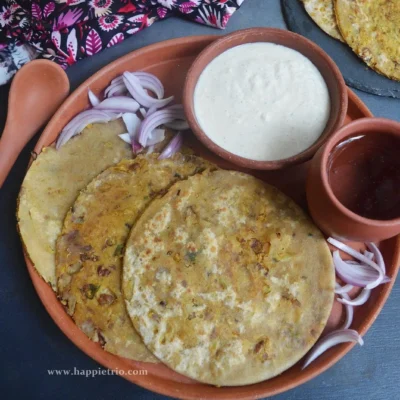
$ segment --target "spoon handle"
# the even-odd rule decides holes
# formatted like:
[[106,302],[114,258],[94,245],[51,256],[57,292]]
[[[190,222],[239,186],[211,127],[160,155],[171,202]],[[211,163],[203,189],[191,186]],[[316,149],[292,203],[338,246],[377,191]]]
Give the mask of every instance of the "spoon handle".
[[11,169],[18,157],[21,151],[20,146],[9,142],[6,138],[11,136],[7,134],[5,129],[2,136],[0,140],[0,188],[1,188],[9,173]]

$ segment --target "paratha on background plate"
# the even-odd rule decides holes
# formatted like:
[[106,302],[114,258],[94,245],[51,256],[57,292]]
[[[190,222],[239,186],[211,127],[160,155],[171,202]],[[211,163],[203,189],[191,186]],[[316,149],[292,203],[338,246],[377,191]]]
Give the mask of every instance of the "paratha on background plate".
[[132,160],[124,160],[100,174],[80,193],[71,210],[66,217],[61,235],[57,243],[56,263],[57,283],[60,298],[77,325],[89,338],[99,343],[108,351],[114,354],[135,360],[157,362],[156,358],[150,353],[133,327],[126,310],[121,290],[122,259],[127,238],[133,223],[155,197],[164,194],[173,183],[205,170],[212,165],[196,156],[177,154],[168,159],[158,160],[158,153],[145,156],[139,156]]
[[56,286],[55,269],[55,248],[57,238],[61,232],[62,224],[66,214],[81,190],[97,175],[103,170],[125,158],[132,158],[132,151],[130,146],[122,141],[117,135],[127,131],[121,119],[105,124],[94,124],[72,139],[57,151],[54,147],[45,147],[30,167],[23,182],[19,197],[17,214],[19,230],[25,249],[36,269],[46,282],[55,290]]
[[317,25],[326,33],[332,37],[343,42],[344,42],[343,38],[339,30],[336,20],[334,9],[334,0],[302,0],[305,8],[307,12]]
[[202,382],[223,386],[244,385],[259,382],[279,374],[300,360],[315,343],[325,326],[332,307],[334,296],[335,275],[330,251],[322,234],[296,204],[276,189],[249,175],[237,172],[219,170],[194,176],[173,185],[165,196],[152,202],[133,227],[126,247],[123,272],[123,290],[128,312],[136,329],[149,349],[163,362],[176,371]]
[[335,9],[337,22],[342,35],[345,40],[352,49],[369,67],[393,80],[400,80],[400,1],[396,0],[392,1],[384,0],[335,0]]

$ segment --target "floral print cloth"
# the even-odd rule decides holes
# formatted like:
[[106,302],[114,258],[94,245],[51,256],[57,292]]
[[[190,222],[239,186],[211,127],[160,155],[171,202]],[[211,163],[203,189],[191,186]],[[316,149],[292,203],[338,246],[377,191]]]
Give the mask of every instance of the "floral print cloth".
[[[65,68],[79,60],[97,53],[103,49],[117,44],[133,34],[151,25],[156,21],[167,18],[174,15],[186,18],[196,22],[223,29],[232,15],[240,6],[244,0],[53,0],[1,0],[0,5],[0,85],[21,66],[26,58],[33,59],[32,48],[42,56],[56,62]],[[25,54],[22,59],[14,55],[16,50]]]

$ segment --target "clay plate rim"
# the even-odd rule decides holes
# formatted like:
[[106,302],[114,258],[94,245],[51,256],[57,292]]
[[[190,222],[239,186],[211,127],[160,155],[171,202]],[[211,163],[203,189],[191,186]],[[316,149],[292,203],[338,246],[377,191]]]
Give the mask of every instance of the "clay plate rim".
[[[164,395],[194,400],[207,399],[252,399],[275,395],[296,387],[306,382],[324,372],[342,358],[355,345],[350,343],[337,346],[305,370],[300,372],[295,378],[276,388],[268,388],[268,380],[258,384],[239,387],[218,388],[207,385],[193,385],[193,389],[189,393],[187,385],[161,377],[149,375],[145,376],[122,376],[127,380],[145,388]],[[172,49],[190,45],[190,53],[195,46],[200,50],[214,41],[219,36],[209,35],[169,40],[151,45],[135,51],[107,65],[79,86],[67,99],[53,117],[39,139],[34,149],[38,154],[42,147],[51,144],[57,136],[62,119],[69,118],[87,105],[87,100],[82,100],[89,85],[96,92],[102,90],[115,75],[119,67],[128,62],[139,57],[145,57],[166,48]],[[91,341],[76,327],[77,332],[73,331],[74,324],[70,318],[63,310],[50,286],[39,276],[24,250],[24,255],[29,273],[35,288],[44,306],[54,321],[68,338],[85,353],[106,368],[113,369],[117,368],[128,369],[144,367],[149,364],[136,362],[127,368],[127,360],[113,355],[102,350],[100,346]],[[400,235],[395,240],[395,251],[393,257],[394,268],[391,282],[385,285],[377,295],[377,299],[368,318],[361,323],[359,331],[363,336],[378,316],[391,291],[398,272],[398,266],[400,258]],[[373,116],[365,104],[348,88],[349,100],[366,116]]]
[[[347,115],[348,101],[348,91],[343,76],[333,60],[317,45],[301,35],[285,30],[274,28],[250,28],[234,32],[219,39],[203,50],[195,60],[188,72],[184,87],[183,104],[190,127],[199,140],[208,148],[219,156],[241,167],[263,170],[275,170],[302,163],[312,158],[318,149],[327,142],[330,136],[342,126]],[[236,155],[223,148],[210,139],[200,126],[195,115],[193,98],[195,89],[199,76],[206,66],[216,57],[225,51],[241,44],[255,43],[256,42],[264,42],[281,44],[298,51],[309,59],[316,66],[323,76],[328,87],[331,101],[330,115],[324,130],[316,142],[300,153],[287,158],[270,161],[259,161]]]

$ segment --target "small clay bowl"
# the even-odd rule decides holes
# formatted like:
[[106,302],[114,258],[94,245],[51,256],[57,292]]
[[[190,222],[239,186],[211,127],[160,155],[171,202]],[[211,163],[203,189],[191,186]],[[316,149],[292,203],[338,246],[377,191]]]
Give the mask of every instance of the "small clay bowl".
[[[212,151],[221,157],[233,163],[246,168],[264,170],[274,170],[305,162],[313,157],[317,150],[327,141],[331,134],[342,126],[347,112],[348,100],[347,89],[343,78],[338,68],[334,62],[324,51],[311,41],[297,34],[284,30],[272,28],[252,28],[234,32],[214,42],[201,52],[192,65],[187,75],[184,87],[183,98],[183,105],[190,128],[201,142]],[[271,161],[259,161],[246,158],[233,154],[214,143],[201,128],[197,121],[194,109],[194,93],[197,82],[202,72],[211,61],[225,51],[239,45],[257,42],[268,42],[278,44],[298,51],[311,60],[321,73],[328,87],[331,103],[330,116],[325,129],[318,140],[306,150],[292,157]]]
[[[310,165],[307,181],[307,201],[312,218],[321,230],[328,235],[340,239],[367,242],[377,242],[400,234],[400,218],[385,220],[371,219],[360,216],[343,205],[338,199],[335,194],[339,188],[342,196],[348,196],[359,192],[365,181],[359,181],[349,178],[345,179],[346,175],[341,175],[340,185],[334,194],[329,177],[332,172],[331,165],[332,159],[331,154],[339,143],[343,143],[346,139],[362,135],[374,135],[369,138],[370,142],[368,151],[374,150],[379,154],[380,144],[383,139],[383,134],[389,135],[400,141],[400,123],[382,118],[363,118],[347,125],[334,134],[328,141],[325,146],[318,150]],[[341,159],[340,163],[346,163],[353,162],[356,167],[351,168],[359,168],[359,162],[365,155],[366,148],[362,141],[354,140],[352,144],[352,154]]]

